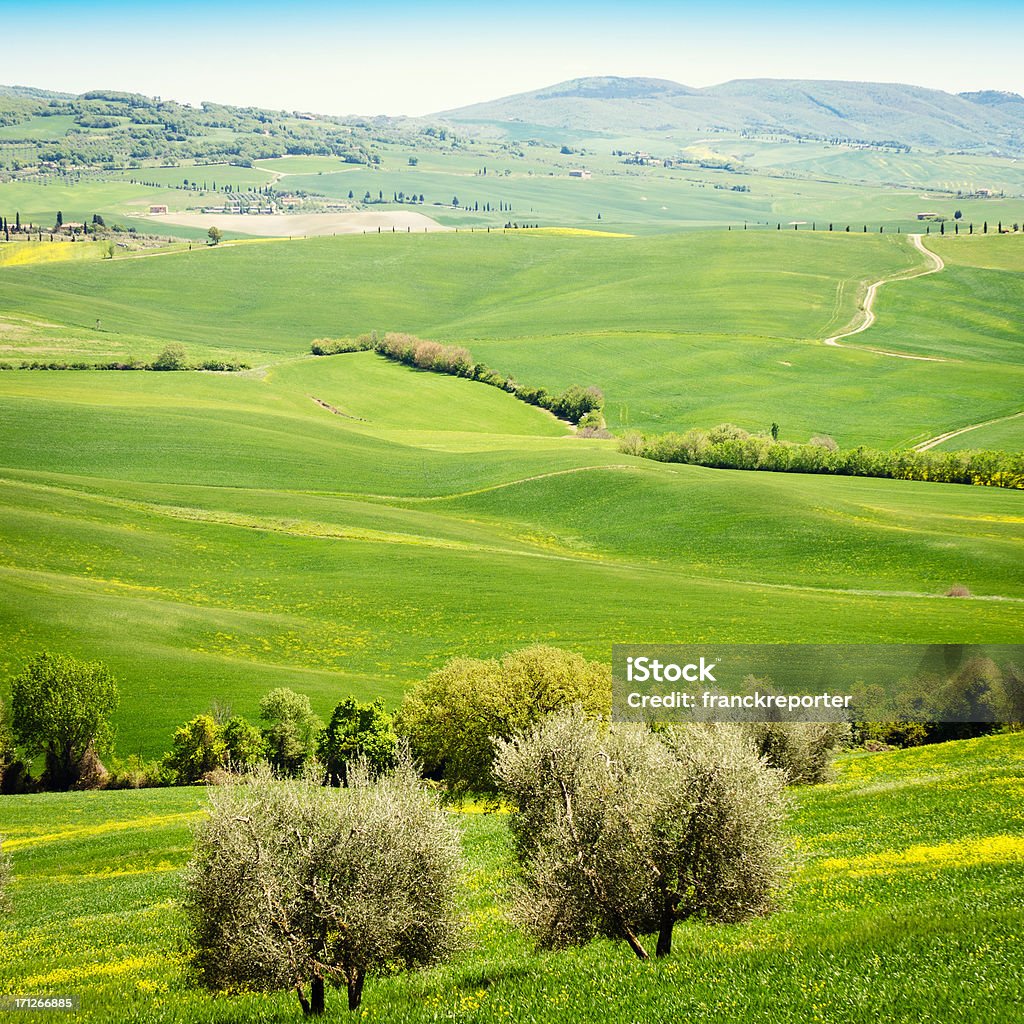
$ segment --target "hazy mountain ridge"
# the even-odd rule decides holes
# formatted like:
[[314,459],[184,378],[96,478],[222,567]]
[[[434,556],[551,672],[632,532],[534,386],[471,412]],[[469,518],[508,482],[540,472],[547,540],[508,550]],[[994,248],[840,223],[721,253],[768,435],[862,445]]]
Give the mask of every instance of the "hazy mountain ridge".
[[893,141],[917,147],[999,153],[1024,153],[1024,98],[1014,93],[987,91],[958,94],[905,84],[781,79],[739,79],[700,90],[662,79],[601,77],[571,80],[541,89],[439,113],[435,115],[462,125],[516,121],[569,130],[647,131],[777,131],[797,136],[835,137],[857,141]]

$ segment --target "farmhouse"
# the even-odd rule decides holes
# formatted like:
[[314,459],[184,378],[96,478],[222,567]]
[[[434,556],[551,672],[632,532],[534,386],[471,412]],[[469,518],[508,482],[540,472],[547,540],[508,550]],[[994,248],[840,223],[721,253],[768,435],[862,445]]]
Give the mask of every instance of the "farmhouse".
[[166,215],[168,212],[168,205],[158,204],[156,205],[151,205],[148,212],[152,215]]
[[589,179],[592,177],[590,170],[581,169],[570,169],[567,175],[572,178]]
[[920,221],[929,220],[933,220],[937,218],[940,214],[933,212],[920,212],[916,214],[916,218]]

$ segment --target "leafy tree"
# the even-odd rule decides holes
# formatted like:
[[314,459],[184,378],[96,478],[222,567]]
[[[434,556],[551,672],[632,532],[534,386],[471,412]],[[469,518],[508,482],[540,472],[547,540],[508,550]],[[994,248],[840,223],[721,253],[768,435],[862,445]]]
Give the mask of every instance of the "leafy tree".
[[593,386],[585,387],[578,385],[572,385],[556,398],[552,400],[550,407],[556,416],[578,423],[587,413],[595,410],[599,411],[603,408],[604,398],[603,393],[597,388]]
[[352,696],[336,705],[329,724],[319,738],[318,753],[331,784],[347,786],[348,766],[362,757],[371,772],[378,774],[389,770],[394,766],[398,742],[391,717],[385,709],[383,700],[379,699],[369,704],[360,704]]
[[105,666],[97,662],[83,662],[67,656],[44,653],[34,656],[22,673],[11,681],[12,729],[16,740],[25,747],[30,756],[45,755],[45,783],[55,789],[68,789],[78,782],[89,759],[109,748],[113,735],[110,720],[118,705],[118,691],[115,681]]
[[458,830],[424,786],[406,756],[392,774],[375,778],[365,765],[350,766],[348,789],[319,786],[314,778],[279,782],[265,769],[252,776],[249,785],[211,788],[209,817],[197,828],[194,857],[185,871],[185,905],[195,948],[191,961],[201,981],[212,990],[294,990],[306,1016],[325,1011],[325,985],[347,988],[349,1009],[359,1008],[366,976],[425,966],[445,960],[458,945],[461,928],[457,915],[457,882],[461,861]]
[[209,244],[214,246],[220,243],[223,236],[221,230],[215,226],[211,226],[208,231]]
[[202,713],[175,731],[172,750],[164,757],[163,766],[173,774],[175,782],[180,785],[193,785],[200,782],[206,774],[224,766],[227,758],[227,747],[218,725],[210,715]]
[[266,745],[260,729],[241,716],[233,716],[223,724],[221,733],[226,747],[227,760],[233,768],[249,770],[255,767],[266,758]]
[[407,693],[396,719],[397,732],[408,739],[414,755],[421,760],[427,775],[444,780],[453,793],[496,791],[491,771],[496,737],[507,738],[554,711],[577,705],[591,716],[605,716],[610,712],[611,684],[609,667],[555,647],[537,645],[505,656],[502,660],[452,659]]
[[545,948],[583,944],[600,935],[624,939],[641,960],[650,956],[640,937],[646,931],[658,930],[657,956],[669,954],[675,922],[695,918],[735,922],[771,911],[782,871],[783,774],[761,760],[741,730],[734,726],[690,727],[655,735],[642,726],[603,726],[571,708],[498,745],[494,773],[516,808],[510,821],[524,875],[515,903],[515,915]]
[[290,775],[297,775],[308,759],[315,754],[319,734],[323,728],[323,722],[313,713],[308,696],[296,693],[288,688],[277,688],[266,695],[260,702],[260,718],[268,724],[263,730],[263,737],[270,762],[278,771]]

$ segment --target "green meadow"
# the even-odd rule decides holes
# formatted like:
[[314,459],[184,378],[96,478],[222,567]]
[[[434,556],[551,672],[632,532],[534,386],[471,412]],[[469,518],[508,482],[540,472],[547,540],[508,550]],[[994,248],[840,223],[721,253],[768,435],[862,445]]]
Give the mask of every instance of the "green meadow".
[[[505,917],[514,862],[504,814],[459,813],[466,860],[463,888],[469,947],[449,964],[423,973],[368,980],[359,1019],[379,1022],[632,1021],[686,1018],[736,1024],[864,1024],[915,1019],[930,1024],[1013,1024],[1024,1019],[1019,979],[1024,963],[1019,939],[1024,905],[1024,852],[1020,811],[1024,746],[1018,733],[882,754],[843,756],[835,783],[794,790],[788,831],[794,868],[778,914],[742,925],[678,924],[671,957],[641,964],[624,945],[601,940],[579,950],[541,953]],[[2,827],[15,868],[11,914],[0,919],[0,991],[78,996],[83,1021],[284,1022],[301,1017],[293,994],[210,996],[195,987],[187,972],[184,921],[179,906],[179,871],[190,855],[192,826],[203,815],[203,790],[183,789],[4,797]],[[340,995],[329,991],[326,1010],[331,1019],[351,1019]]]
[[[408,687],[456,655],[483,659],[544,642],[608,663],[613,643],[1019,643],[1024,606],[1021,491],[912,481],[720,470],[632,458],[617,443],[627,429],[655,434],[727,423],[789,441],[899,449],[941,440],[934,450],[1023,450],[1024,173],[1018,160],[738,130],[568,130],[528,122],[324,121],[307,114],[170,107],[181,138],[134,140],[130,117],[35,117],[0,128],[0,216],[44,226],[44,238],[0,240],[0,703],[9,708],[10,680],[41,650],[105,662],[121,689],[111,769],[161,757],[177,726],[211,709],[258,720],[260,697],[282,685],[307,695],[323,720],[347,696],[398,706]],[[358,1019],[382,1024],[714,1021],[719,1024],[1024,1024],[1024,737],[1011,733],[880,754],[845,750],[832,783],[790,790],[789,873],[777,914],[740,925],[678,924],[671,957],[643,963],[613,941],[543,954],[507,917],[516,867],[506,813],[468,803],[450,811],[463,833],[466,948],[441,968],[369,980]],[[0,796],[0,839],[13,864],[9,914],[0,907],[0,995],[78,996],[77,1021],[269,1024],[300,1019],[295,993],[208,995],[190,977],[180,881],[206,801],[202,788],[176,788]],[[232,233],[208,247],[206,230],[146,216],[152,203],[180,212],[222,205],[228,192],[268,188],[298,210],[417,211],[452,231],[277,239]],[[485,383],[411,369],[364,351],[314,358],[313,340],[349,338],[392,330],[469,348],[475,360],[526,386],[599,386],[608,430],[592,436]],[[189,359],[247,363],[243,372],[21,370],[21,363],[151,362],[172,343]],[[57,214],[134,229],[88,241],[45,241]],[[863,322],[870,286],[879,282],[869,329],[824,345]],[[296,233],[345,227],[343,219],[294,221]],[[910,237],[914,232],[945,265],[935,274]],[[351,1020],[339,993],[328,993],[328,1018]],[[337,154],[260,158],[290,148]]]
[[[359,353],[322,359],[305,357],[250,374],[7,372],[0,375],[0,433],[4,438],[0,532],[0,626],[7,637],[0,668],[6,677],[37,649],[58,649],[107,660],[122,682],[118,750],[153,755],[164,749],[173,726],[216,701],[251,715],[265,690],[283,684],[309,693],[323,714],[349,692],[397,701],[404,686],[454,654],[491,655],[541,640],[605,658],[612,643],[683,639],[789,641],[1016,640],[1024,591],[1016,568],[1020,537],[1019,495],[1008,491],[889,481],[735,473],[653,463],[618,454],[612,441],[579,439],[553,417],[482,384],[418,372]],[[975,600],[942,597],[952,584],[969,585]]]
[[[728,422],[759,431],[776,421],[788,441],[826,434],[845,447],[911,445],[951,429],[1018,412],[1024,384],[1015,321],[1023,296],[1024,235],[928,240],[949,262],[943,273],[887,285],[878,295],[876,325],[838,350],[820,344],[854,319],[868,283],[922,266],[922,257],[903,237],[820,232],[714,232],[632,238],[582,237],[524,233],[368,236],[254,243],[216,250],[203,247],[163,258],[127,256],[104,261],[16,266],[0,276],[0,336],[6,359],[152,359],[168,341],[182,341],[194,358],[224,357],[260,365],[302,353],[315,337],[353,336],[369,329],[400,330],[468,346],[476,358],[522,381],[559,390],[573,383],[595,384],[604,389],[609,427],[661,431]],[[929,359],[877,355],[871,348]],[[1020,435],[1011,431],[1007,447],[1020,447]]]

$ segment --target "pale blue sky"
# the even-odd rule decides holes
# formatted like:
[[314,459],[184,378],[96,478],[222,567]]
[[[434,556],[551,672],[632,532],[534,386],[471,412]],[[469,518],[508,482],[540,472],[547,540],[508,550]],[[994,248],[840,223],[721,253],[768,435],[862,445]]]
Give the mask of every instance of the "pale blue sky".
[[590,2],[469,3],[464,0],[393,4],[298,2],[291,6],[241,2],[105,3],[0,0],[5,49],[0,82],[79,92],[92,88],[113,88],[193,102],[204,100],[331,113],[423,114],[588,75],[647,75],[699,87],[741,77],[793,77],[905,82],[956,91],[985,88],[1024,91],[1024,78],[1013,42],[1024,37],[1024,3],[999,0],[979,7],[949,0],[933,2],[817,4],[803,2],[694,4],[640,0],[633,4]]

